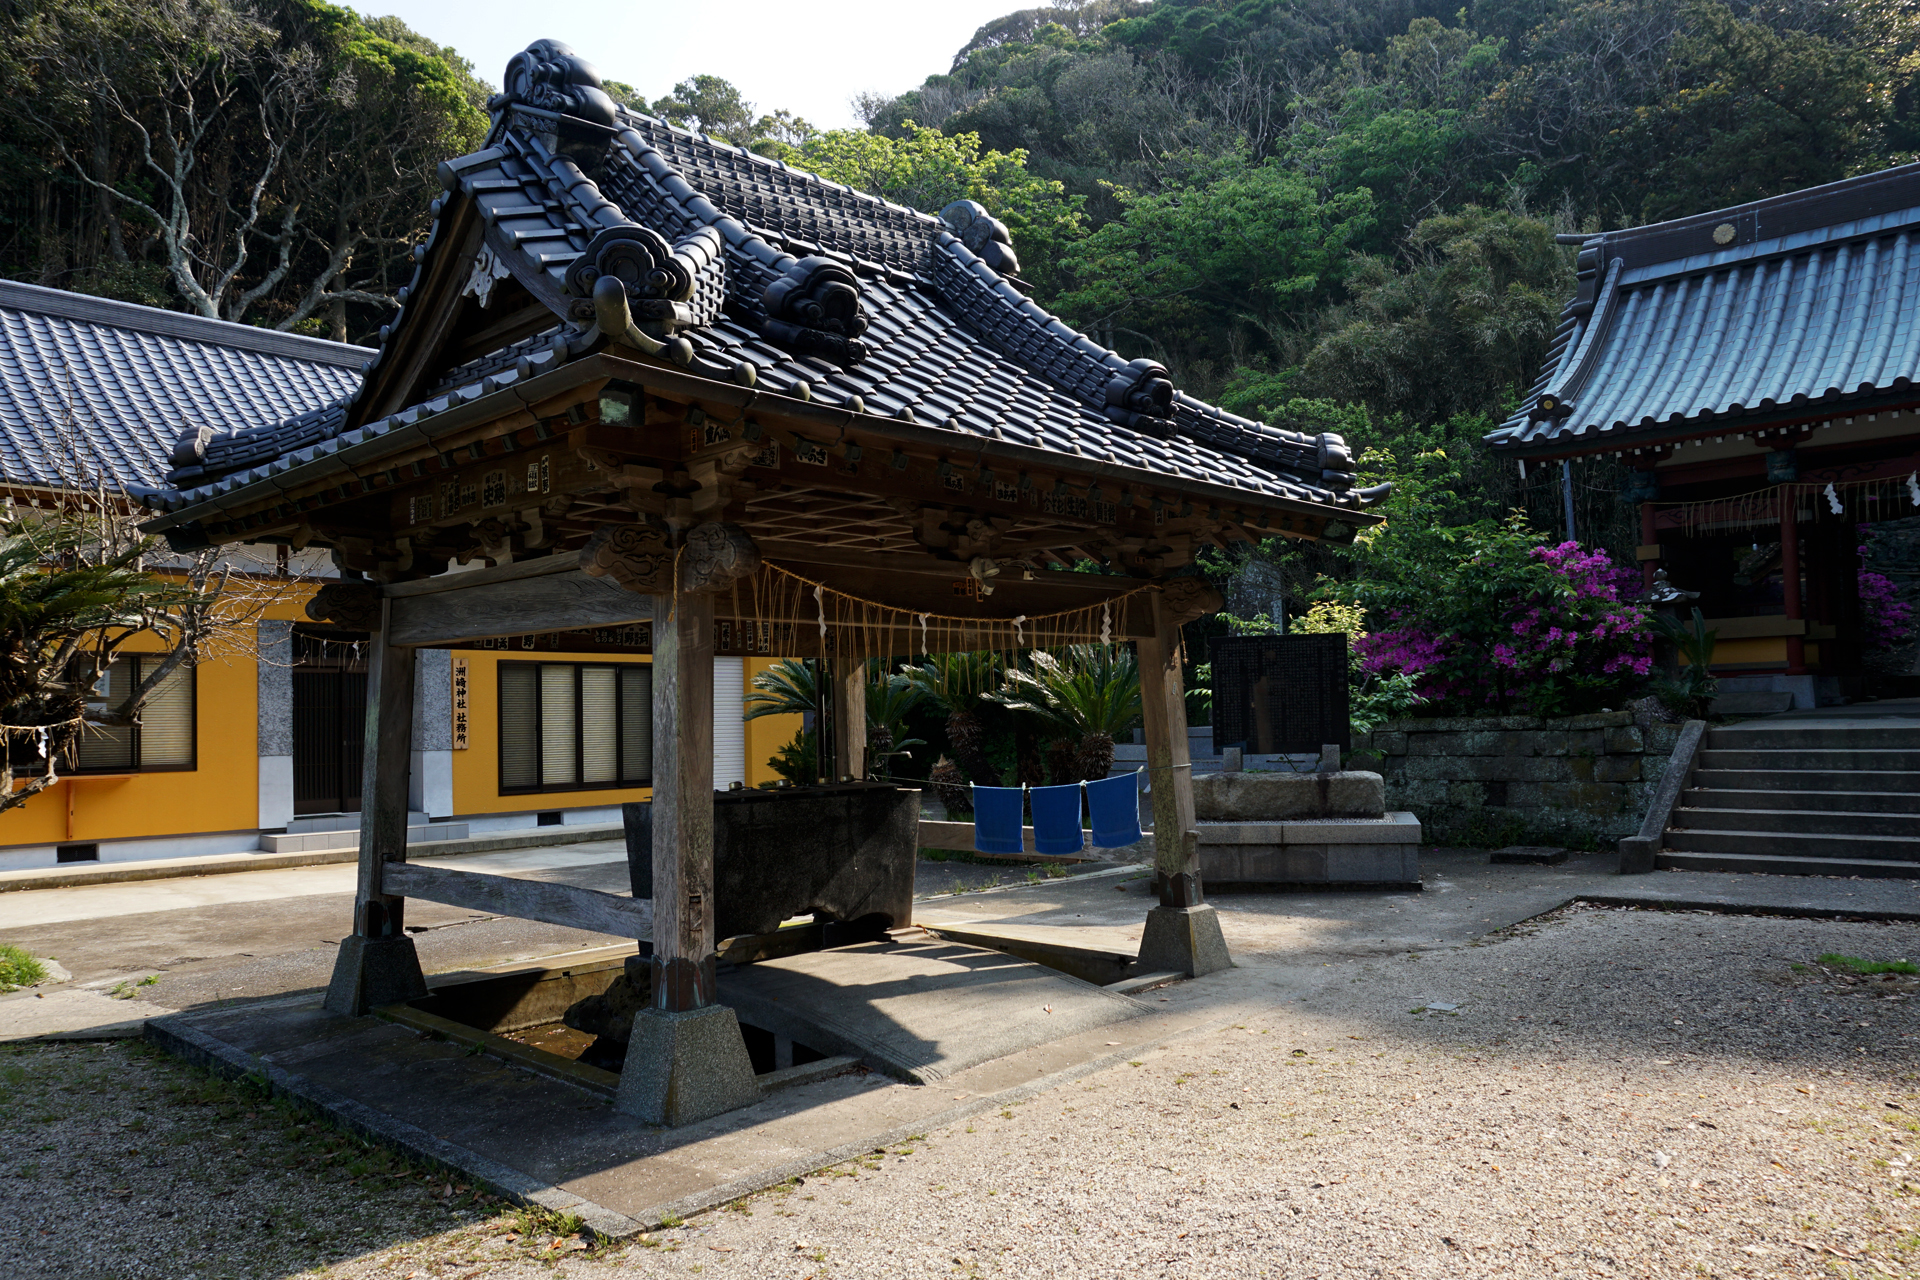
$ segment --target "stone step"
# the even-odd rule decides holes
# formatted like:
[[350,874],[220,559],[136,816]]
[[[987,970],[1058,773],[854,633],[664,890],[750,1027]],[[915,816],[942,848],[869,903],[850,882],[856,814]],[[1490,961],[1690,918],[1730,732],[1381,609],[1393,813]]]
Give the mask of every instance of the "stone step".
[[[1749,831],[1863,837],[1891,836],[1920,838],[1920,813],[1883,813],[1819,810],[1695,807],[1682,807],[1674,812],[1672,824],[1678,827],[1730,831]],[[1713,793],[1706,793],[1710,805]]]
[[[355,829],[264,834],[260,838],[260,848],[267,853],[294,853],[353,848],[358,846],[359,832]],[[450,822],[408,826],[407,841],[409,845],[469,838],[468,823]]]
[[1920,749],[1756,749],[1743,747],[1732,749],[1709,747],[1699,753],[1699,767],[1711,769],[1783,770],[1830,770],[1920,771]]
[[1720,695],[1712,701],[1712,713],[1717,716],[1773,714],[1791,710],[1795,699],[1794,693],[1786,692],[1733,690]]
[[1694,774],[1695,784],[1704,789],[1737,791],[1746,790],[1822,791],[1831,792],[1920,793],[1920,771],[1856,770],[1782,770],[1703,767]]
[[[1889,814],[1920,814],[1920,785],[1915,790],[1903,791],[1829,790],[1781,790],[1769,788],[1731,789],[1696,787],[1683,792],[1682,805],[1696,808],[1780,810]],[[1858,780],[1859,775],[1841,775],[1851,780]],[[1779,775],[1761,775],[1770,780]]]
[[[286,830],[288,834],[307,834],[318,832],[358,831],[361,824],[361,814],[357,812],[321,814],[294,818],[287,823]],[[425,812],[408,812],[407,826],[411,827],[429,824],[433,819]]]
[[1672,852],[1776,856],[1811,861],[1826,859],[1860,859],[1920,862],[1920,838],[1893,836],[1866,836],[1673,827],[1666,832],[1665,847]]
[[1802,858],[1768,855],[1689,852],[1663,852],[1654,857],[1657,869],[1674,870],[1789,875],[1848,876],[1871,878],[1920,878],[1920,863],[1866,858]]
[[1757,722],[1735,727],[1721,727],[1708,730],[1703,746],[1709,749],[1889,749],[1920,750],[1920,729],[1913,726],[1802,727],[1790,722]]

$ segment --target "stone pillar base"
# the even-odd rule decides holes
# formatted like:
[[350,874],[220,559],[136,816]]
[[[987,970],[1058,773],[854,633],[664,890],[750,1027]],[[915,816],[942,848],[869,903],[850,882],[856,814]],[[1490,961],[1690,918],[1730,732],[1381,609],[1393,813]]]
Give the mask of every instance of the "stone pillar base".
[[341,1016],[360,1016],[379,1006],[423,997],[429,995],[412,938],[405,936],[368,938],[353,934],[342,940],[324,1006],[327,1011]]
[[1195,977],[1234,967],[1220,928],[1216,911],[1210,904],[1183,907],[1159,906],[1149,911],[1137,960],[1141,973],[1183,972]]
[[734,1010],[725,1006],[711,1006],[687,1012],[667,1012],[651,1008],[635,1014],[614,1108],[650,1123],[675,1127],[689,1124],[757,1102],[761,1096]]

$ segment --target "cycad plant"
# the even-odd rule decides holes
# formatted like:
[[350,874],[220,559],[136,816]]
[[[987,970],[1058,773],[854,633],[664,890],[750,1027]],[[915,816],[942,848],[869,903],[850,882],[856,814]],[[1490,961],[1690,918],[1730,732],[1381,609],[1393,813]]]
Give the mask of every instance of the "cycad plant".
[[903,667],[901,672],[924,696],[931,699],[947,716],[946,730],[957,768],[972,782],[991,785],[998,779],[985,754],[984,726],[979,715],[980,706],[1000,686],[1005,663],[997,652],[977,651],[935,655],[920,665]]
[[869,776],[881,780],[890,779],[892,761],[895,757],[912,755],[912,748],[926,745],[925,740],[907,736],[906,717],[924,698],[923,691],[904,675],[881,676],[871,668],[866,691],[867,737]]
[[1106,776],[1112,765],[1115,736],[1131,729],[1141,718],[1141,693],[1137,659],[1130,648],[1090,645],[1069,647],[1057,655],[1037,649],[1030,654],[1031,670],[1009,669],[1002,688],[990,697],[1011,710],[1035,714],[1061,738],[1063,749],[1053,753],[1055,773],[1057,782],[1097,780]]
[[1718,685],[1710,670],[1717,641],[1717,630],[1708,630],[1701,609],[1694,607],[1690,626],[1663,615],[1655,614],[1648,619],[1656,633],[1673,644],[1680,655],[1687,659],[1687,665],[1670,684],[1665,701],[1687,715],[1703,718],[1708,714],[1712,702],[1718,693]]
[[[925,745],[924,739],[906,737],[906,715],[923,697],[922,690],[904,675],[883,676],[877,662],[867,665],[866,707],[869,777],[889,778],[892,758],[910,754],[913,747]],[[753,676],[743,719],[753,719],[768,715],[818,713],[825,692],[816,660],[791,658],[781,660]],[[782,748],[781,762],[774,762],[775,770],[791,778],[800,767],[801,738]],[[804,733],[806,744],[818,743],[813,730]]]
[[812,660],[787,658],[775,663],[752,677],[751,690],[744,698],[744,719],[749,720],[770,715],[818,712],[820,704],[821,687],[818,664]]

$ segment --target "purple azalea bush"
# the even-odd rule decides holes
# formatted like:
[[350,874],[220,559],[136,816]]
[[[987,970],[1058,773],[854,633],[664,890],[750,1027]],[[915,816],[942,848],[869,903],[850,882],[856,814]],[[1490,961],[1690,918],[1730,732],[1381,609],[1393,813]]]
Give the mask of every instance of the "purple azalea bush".
[[1384,581],[1361,582],[1354,593],[1367,605],[1378,628],[1355,645],[1362,668],[1377,675],[1410,674],[1433,715],[1511,713],[1566,715],[1622,705],[1645,681],[1652,667],[1651,632],[1644,609],[1622,599],[1638,587],[1637,575],[1599,550],[1586,550],[1573,541],[1551,546],[1518,522],[1457,531],[1417,564],[1400,563]]
[[[1861,605],[1862,641],[1867,649],[1887,649],[1905,641],[1913,635],[1914,606],[1900,599],[1894,583],[1887,576],[1862,568],[1858,573],[1858,586]],[[1862,546],[1857,551],[1864,559],[1869,553],[1869,548]]]

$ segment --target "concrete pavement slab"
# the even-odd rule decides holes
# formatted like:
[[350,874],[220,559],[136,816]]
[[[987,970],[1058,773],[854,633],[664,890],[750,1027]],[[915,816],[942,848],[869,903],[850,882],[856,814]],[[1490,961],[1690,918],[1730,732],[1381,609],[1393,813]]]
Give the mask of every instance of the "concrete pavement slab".
[[136,998],[119,999],[97,990],[64,988],[43,992],[22,992],[0,998],[0,1043],[50,1039],[95,1039],[139,1037],[148,1019],[171,1013],[171,1009]]

